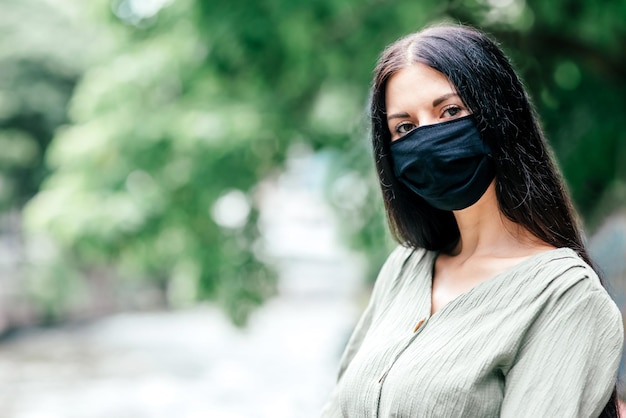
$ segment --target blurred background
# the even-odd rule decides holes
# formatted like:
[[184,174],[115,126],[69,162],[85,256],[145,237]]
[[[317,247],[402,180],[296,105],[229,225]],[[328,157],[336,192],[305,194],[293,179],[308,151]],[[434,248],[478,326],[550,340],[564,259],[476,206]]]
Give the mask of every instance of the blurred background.
[[464,22],[482,28],[498,39],[526,83],[583,221],[591,250],[612,294],[624,312],[626,300],[626,0],[229,0],[0,0],[0,418],[316,417],[334,384],[339,357],[380,266],[394,244],[387,234],[368,141],[367,98],[375,58],[387,44],[434,21]]

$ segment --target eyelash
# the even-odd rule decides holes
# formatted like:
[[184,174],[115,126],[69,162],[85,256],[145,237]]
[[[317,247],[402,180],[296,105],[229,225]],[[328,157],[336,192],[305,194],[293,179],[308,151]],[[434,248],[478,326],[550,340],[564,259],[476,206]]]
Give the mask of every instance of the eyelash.
[[[403,135],[414,129],[415,129],[415,125],[409,122],[401,122],[403,123],[398,124],[395,129],[396,133]],[[405,126],[413,126],[405,131],[400,130]]]
[[442,115],[451,110],[455,110],[456,112],[453,116],[451,113],[450,117],[453,117],[463,110],[460,106],[456,105],[449,105],[443,109]]

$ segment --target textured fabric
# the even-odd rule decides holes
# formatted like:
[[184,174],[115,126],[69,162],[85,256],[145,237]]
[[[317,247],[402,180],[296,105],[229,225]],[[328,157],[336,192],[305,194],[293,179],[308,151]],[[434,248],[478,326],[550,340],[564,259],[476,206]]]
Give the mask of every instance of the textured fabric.
[[[357,325],[342,358],[338,383],[321,415],[325,418],[348,417],[362,418],[375,417],[594,417],[599,415],[609,398],[615,383],[624,338],[620,312],[601,285],[594,271],[571,250],[562,248],[535,255],[462,294],[431,316],[432,274],[436,253],[399,247],[389,258],[380,272],[369,304]],[[421,319],[425,321],[414,331]]]

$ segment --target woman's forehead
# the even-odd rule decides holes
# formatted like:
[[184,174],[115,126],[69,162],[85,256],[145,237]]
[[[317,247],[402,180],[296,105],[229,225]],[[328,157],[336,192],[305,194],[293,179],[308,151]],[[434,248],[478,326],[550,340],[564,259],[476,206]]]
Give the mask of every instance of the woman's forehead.
[[456,93],[455,87],[444,74],[422,63],[414,63],[403,68],[388,79],[385,95],[386,107],[388,111],[394,107],[401,106],[405,103],[410,103],[414,104],[421,102],[432,104],[432,101],[444,95]]

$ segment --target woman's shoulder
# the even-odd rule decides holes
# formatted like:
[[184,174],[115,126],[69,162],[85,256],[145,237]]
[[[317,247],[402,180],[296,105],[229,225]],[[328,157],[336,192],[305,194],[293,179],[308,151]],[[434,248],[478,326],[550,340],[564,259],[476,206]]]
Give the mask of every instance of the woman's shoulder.
[[590,289],[604,289],[598,275],[595,270],[572,249],[564,247],[549,251],[539,257],[535,267],[536,272],[542,276],[549,282],[553,282],[565,291],[571,287],[580,287]]
[[597,272],[573,250],[569,248],[561,248],[549,252],[544,260],[539,266],[537,271],[544,278],[540,282],[543,287],[543,291],[548,293],[552,302],[558,305],[565,303],[577,302],[589,307],[594,306],[596,311],[612,317],[621,317],[618,307],[602,284]]
[[435,255],[435,252],[420,248],[414,248],[402,245],[398,245],[390,254],[387,258],[381,270],[381,274],[397,274],[404,269],[409,268],[412,266],[419,265],[427,262],[430,257]]
[[413,248],[401,245],[398,245],[389,255],[380,270],[374,286],[374,291],[379,294],[386,294],[392,290],[401,288],[406,278],[417,279],[421,277],[425,277],[431,273],[432,265],[436,253],[422,248]]

